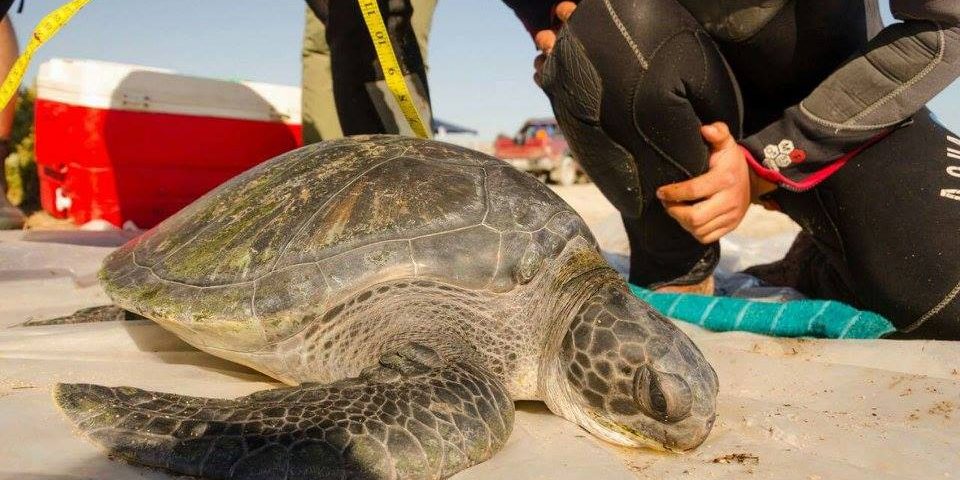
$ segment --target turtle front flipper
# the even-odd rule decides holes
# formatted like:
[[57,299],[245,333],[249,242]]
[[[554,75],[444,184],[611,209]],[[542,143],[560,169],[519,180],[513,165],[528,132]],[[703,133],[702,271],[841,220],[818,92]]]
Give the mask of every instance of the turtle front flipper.
[[114,388],[87,384],[58,384],[55,393],[56,401],[81,432],[120,457],[138,463],[193,476],[215,479],[311,478],[440,479],[492,457],[510,436],[514,413],[513,404],[502,384],[482,367],[461,359],[444,359],[432,349],[411,342],[380,357],[379,363],[364,370],[359,376],[324,385],[317,384],[263,391],[233,400],[199,398],[146,391],[129,387]]

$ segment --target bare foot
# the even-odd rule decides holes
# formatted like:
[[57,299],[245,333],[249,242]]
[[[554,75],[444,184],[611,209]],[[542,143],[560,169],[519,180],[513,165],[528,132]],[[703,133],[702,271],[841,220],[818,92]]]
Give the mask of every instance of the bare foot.
[[710,296],[714,295],[715,289],[715,282],[713,276],[711,275],[701,282],[696,284],[688,285],[671,285],[662,287],[655,290],[658,293],[673,293],[694,294]]

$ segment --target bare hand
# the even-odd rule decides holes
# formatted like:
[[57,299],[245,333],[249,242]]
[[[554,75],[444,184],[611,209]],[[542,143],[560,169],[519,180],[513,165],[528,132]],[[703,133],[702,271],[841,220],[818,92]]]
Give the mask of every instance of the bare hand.
[[714,242],[735,229],[743,219],[751,201],[751,180],[748,166],[742,151],[731,134],[727,125],[721,122],[701,126],[701,134],[710,146],[709,168],[706,173],[689,180],[660,187],[656,193],[670,216],[677,220],[680,225],[702,243],[707,244]]

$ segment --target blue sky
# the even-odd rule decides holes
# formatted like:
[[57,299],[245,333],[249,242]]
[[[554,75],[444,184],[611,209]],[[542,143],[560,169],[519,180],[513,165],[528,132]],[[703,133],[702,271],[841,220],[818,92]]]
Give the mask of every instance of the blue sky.
[[[32,81],[38,64],[52,57],[87,58],[170,68],[183,73],[226,79],[238,79],[297,85],[300,81],[300,46],[302,35],[304,4],[298,0],[165,0],[161,1],[115,0],[92,0],[59,35],[44,46],[35,57],[27,78]],[[549,103],[532,81],[534,49],[528,36],[510,10],[497,0],[439,0],[430,45],[430,81],[435,114],[440,118],[479,129],[482,138],[492,138],[499,132],[513,132],[527,117],[550,115]],[[41,16],[66,0],[47,1],[27,0],[24,14],[11,14],[22,46]],[[931,104],[942,120],[955,130],[960,130],[960,85],[958,81]]]

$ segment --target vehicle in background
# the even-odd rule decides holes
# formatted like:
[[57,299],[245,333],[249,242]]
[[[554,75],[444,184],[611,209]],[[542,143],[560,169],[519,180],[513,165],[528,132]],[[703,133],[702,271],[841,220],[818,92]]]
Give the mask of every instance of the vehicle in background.
[[551,118],[527,120],[513,138],[500,134],[494,142],[494,156],[509,163],[519,170],[528,172],[542,179],[548,179],[555,183],[566,186],[576,183],[581,177],[587,178],[572,156],[567,143],[555,119]]

